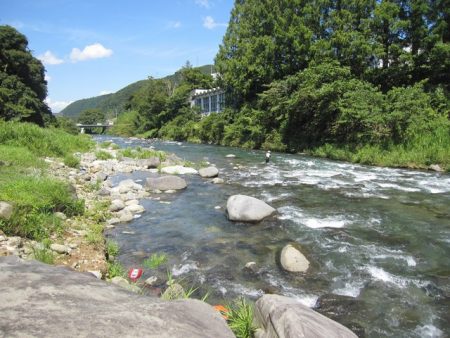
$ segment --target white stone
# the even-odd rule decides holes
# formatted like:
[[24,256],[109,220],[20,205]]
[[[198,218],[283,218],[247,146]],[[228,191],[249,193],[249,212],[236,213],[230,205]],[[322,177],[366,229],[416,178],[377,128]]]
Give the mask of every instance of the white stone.
[[96,277],[97,279],[101,279],[102,277],[102,273],[99,271],[87,271]]
[[132,205],[137,205],[139,204],[139,200],[135,199],[131,199],[133,200],[129,200],[125,202],[126,207],[127,206]]
[[125,207],[125,205],[123,201],[119,199],[114,199],[116,200],[111,201],[111,206],[110,204],[109,210],[113,212],[121,210]]
[[161,169],[161,173],[170,174],[177,174],[181,175],[188,174],[198,174],[198,172],[196,169],[188,167],[184,167],[180,165],[174,165],[176,166],[171,166],[165,167]]
[[70,248],[68,246],[60,244],[59,244],[54,243],[50,245],[50,249],[60,254],[66,254],[70,253]]
[[212,180],[211,182],[215,184],[223,184],[224,182],[225,181],[221,178],[215,177],[217,178],[212,179]]
[[133,220],[133,214],[131,212],[127,211],[122,211],[119,216],[120,222],[128,222],[132,220]]
[[253,197],[242,195],[234,195],[228,198],[226,207],[229,220],[235,221],[250,222],[257,222],[273,214],[276,210],[264,202],[260,200]]
[[128,211],[134,214],[137,213],[141,213],[145,212],[145,208],[143,206],[139,205],[130,205],[126,207],[125,207],[124,211]]
[[237,156],[233,154],[229,154],[224,157],[229,158],[234,158]]
[[280,257],[280,262],[283,268],[288,271],[293,272],[304,272],[308,270],[310,264],[306,257],[297,249],[290,244],[288,244],[282,249]]
[[0,218],[6,219],[8,220],[11,216],[13,212],[13,206],[9,203],[1,201],[0,202]]
[[202,168],[199,171],[199,175],[204,178],[212,178],[218,176],[219,172],[219,171],[216,167],[210,166],[212,167]]

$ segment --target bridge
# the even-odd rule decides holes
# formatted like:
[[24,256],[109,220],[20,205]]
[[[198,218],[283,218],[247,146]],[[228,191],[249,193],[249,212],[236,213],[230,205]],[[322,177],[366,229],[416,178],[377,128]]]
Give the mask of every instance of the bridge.
[[76,125],[80,130],[81,133],[83,133],[87,130],[89,130],[91,133],[93,128],[101,128],[101,132],[99,133],[103,134],[106,130],[107,129],[112,127],[114,125],[112,124],[97,123],[95,124],[85,124],[77,123]]

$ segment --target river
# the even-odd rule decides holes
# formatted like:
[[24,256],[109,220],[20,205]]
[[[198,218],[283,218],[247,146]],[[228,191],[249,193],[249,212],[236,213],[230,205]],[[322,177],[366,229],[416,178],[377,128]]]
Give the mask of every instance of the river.
[[[430,172],[374,167],[290,154],[273,153],[271,162],[266,166],[263,152],[224,147],[183,143],[123,139],[100,136],[97,140],[113,139],[119,146],[153,146],[157,149],[173,153],[186,160],[194,162],[209,161],[217,166],[226,185],[214,185],[196,175],[185,176],[189,188],[175,194],[160,194],[158,199],[149,199],[141,202],[147,211],[139,218],[108,231],[107,236],[118,241],[121,249],[119,259],[127,268],[142,266],[143,260],[155,252],[167,254],[168,262],[156,272],[163,275],[168,267],[175,279],[181,279],[184,285],[199,287],[196,293],[199,297],[209,291],[208,303],[223,303],[242,295],[253,300],[267,291],[292,297],[351,328],[362,337],[439,337],[449,334],[450,284],[450,175]],[[235,194],[249,195],[263,200],[277,209],[277,215],[258,224],[233,223],[225,217],[226,198]],[[281,249],[290,242],[297,242],[312,265],[306,274],[287,273],[280,268],[277,258]],[[130,177],[142,183],[149,174],[137,172],[118,176],[114,181]],[[256,262],[258,273],[250,273],[242,268],[250,261]],[[155,273],[145,270],[144,278]],[[237,158],[225,158],[231,152]]]

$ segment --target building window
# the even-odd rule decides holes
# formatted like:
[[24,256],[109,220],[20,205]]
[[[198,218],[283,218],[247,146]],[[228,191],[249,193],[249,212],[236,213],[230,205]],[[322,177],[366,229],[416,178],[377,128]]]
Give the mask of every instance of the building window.
[[201,109],[201,100],[202,99],[199,98],[195,99],[195,105],[196,107],[200,107]]
[[210,98],[208,97],[204,97],[203,100],[203,107],[202,111],[203,113],[207,113],[211,110],[209,110]]
[[225,106],[225,95],[224,93],[220,93],[219,96],[219,107],[218,111],[223,111],[223,110]]
[[217,95],[212,95],[211,98],[211,112],[216,112],[217,110]]

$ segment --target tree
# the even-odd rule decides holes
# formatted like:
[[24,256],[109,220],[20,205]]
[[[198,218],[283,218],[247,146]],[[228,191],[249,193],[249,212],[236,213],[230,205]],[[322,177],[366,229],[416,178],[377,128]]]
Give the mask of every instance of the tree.
[[78,118],[78,122],[82,124],[91,125],[99,123],[104,123],[105,121],[105,114],[101,111],[98,109],[88,109],[81,112],[79,117]]
[[26,121],[36,123],[42,126],[45,122],[54,119],[48,107],[44,102],[47,94],[47,84],[44,78],[45,74],[45,70],[42,64],[38,59],[34,58],[28,48],[28,42],[26,37],[10,26],[0,26],[0,117],[6,120],[13,120]]

